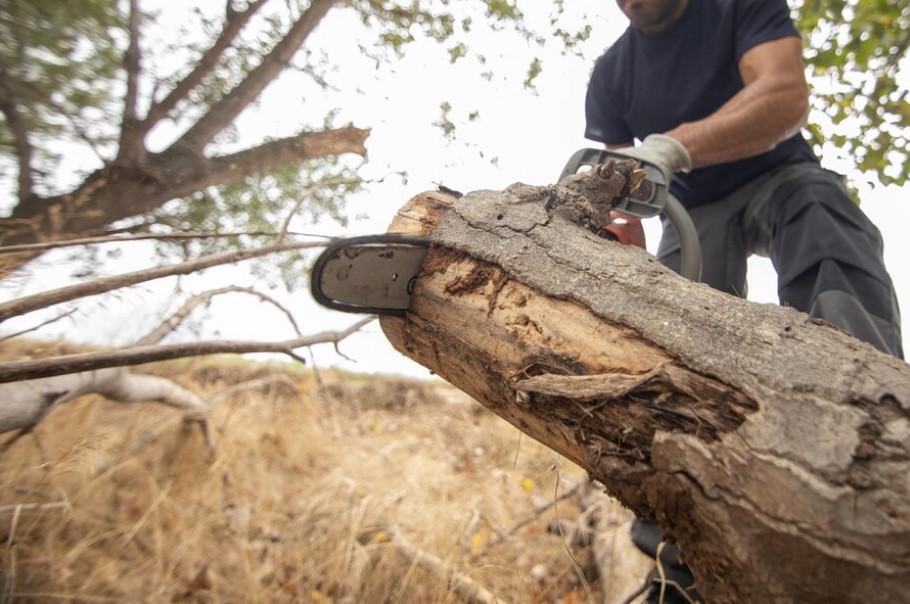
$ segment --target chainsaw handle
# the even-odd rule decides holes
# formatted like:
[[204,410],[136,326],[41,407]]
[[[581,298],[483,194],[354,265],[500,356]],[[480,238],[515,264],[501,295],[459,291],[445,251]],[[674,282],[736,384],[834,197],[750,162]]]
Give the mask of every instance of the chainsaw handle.
[[679,201],[672,195],[668,195],[663,213],[675,229],[680,243],[680,253],[681,257],[680,274],[687,279],[697,282],[701,280],[702,264],[702,257],[700,241],[697,231],[689,214]]

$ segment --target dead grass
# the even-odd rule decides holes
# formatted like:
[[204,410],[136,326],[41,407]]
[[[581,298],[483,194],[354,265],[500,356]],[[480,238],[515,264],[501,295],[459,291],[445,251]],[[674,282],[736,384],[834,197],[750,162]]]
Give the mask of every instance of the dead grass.
[[[557,516],[574,519],[581,512],[570,499],[552,505],[559,477],[563,488],[584,479],[583,473],[451,388],[429,382],[394,379],[347,380],[336,374],[326,374],[319,389],[312,373],[279,366],[194,361],[150,367],[210,396],[226,386],[279,371],[286,379],[271,386],[236,394],[217,407],[211,421],[218,449],[210,454],[199,431],[173,410],[154,405],[123,406],[95,397],[85,397],[56,410],[35,432],[14,445],[0,461],[0,507],[0,521],[0,597],[15,601],[248,602],[459,602],[449,580],[408,565],[389,542],[389,529],[395,525],[411,544],[437,557],[508,602],[562,602],[613,601],[634,589],[642,573],[605,585],[598,582],[585,549],[569,552],[561,538],[546,532],[547,523]],[[534,515],[539,506],[547,507],[541,516],[496,544],[512,527]],[[29,510],[25,505],[65,501],[65,509]],[[624,536],[626,516],[616,509],[616,536]]]

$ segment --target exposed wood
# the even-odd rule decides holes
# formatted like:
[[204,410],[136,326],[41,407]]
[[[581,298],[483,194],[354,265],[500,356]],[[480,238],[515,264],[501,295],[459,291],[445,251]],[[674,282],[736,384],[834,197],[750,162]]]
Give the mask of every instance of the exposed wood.
[[556,187],[513,186],[504,191],[477,191],[457,199],[441,193],[420,194],[402,208],[389,230],[428,236],[436,243],[426,257],[406,318],[382,318],[382,328],[397,350],[440,375],[531,436],[584,467],[616,497],[640,516],[656,518],[669,537],[677,539],[697,576],[700,591],[712,602],[907,601],[910,582],[910,367],[793,309],[751,303],[681,279],[644,251],[604,241],[577,224],[585,221],[554,210],[575,193]]

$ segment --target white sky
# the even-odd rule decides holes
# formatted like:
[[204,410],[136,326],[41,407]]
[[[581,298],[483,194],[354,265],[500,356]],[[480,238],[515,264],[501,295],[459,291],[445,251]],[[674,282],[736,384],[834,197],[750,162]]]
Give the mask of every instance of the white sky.
[[[490,33],[473,49],[490,54],[485,68],[469,60],[449,65],[447,47],[431,41],[412,45],[402,61],[377,69],[371,61],[360,56],[351,40],[358,38],[359,24],[342,14],[330,15],[316,35],[341,70],[332,77],[341,90],[337,93],[309,94],[299,78],[290,73],[265,93],[257,108],[240,116],[240,134],[256,142],[258,136],[286,136],[299,130],[302,116],[318,123],[327,108],[340,104],[339,120],[373,128],[368,143],[370,160],[362,174],[373,179],[403,169],[410,174],[406,185],[390,178],[349,201],[351,215],[369,215],[344,229],[331,225],[318,225],[322,233],[349,235],[383,232],[399,207],[415,194],[442,184],[458,190],[501,189],[516,181],[539,185],[553,183],[569,155],[579,147],[594,145],[583,138],[583,99],[590,69],[597,56],[627,25],[611,0],[592,0],[567,7],[574,25],[590,23],[594,28],[591,40],[583,46],[583,57],[561,56],[551,48],[545,52],[535,95],[520,87],[532,55],[541,53],[506,32]],[[88,302],[78,335],[72,325],[60,325],[69,337],[101,343],[126,343],[154,325],[175,304],[172,281]],[[864,210],[883,232],[886,246],[886,261],[903,305],[910,308],[910,238],[906,233],[910,220],[910,187],[861,190]],[[252,340],[283,340],[294,336],[283,315],[247,295],[232,295],[214,300],[200,334],[183,333],[180,338],[213,337]],[[428,371],[393,351],[375,323],[363,332],[341,343],[341,351],[356,363],[335,354],[330,345],[315,348],[316,364],[321,367],[334,365],[361,372],[401,373],[426,378]],[[359,317],[320,309],[305,290],[289,295],[273,291],[294,311],[304,332],[344,328]],[[55,287],[70,279],[60,271],[62,254],[46,256],[32,283],[0,292],[3,299],[25,291]],[[750,260],[750,300],[777,303],[775,277],[767,259]],[[183,289],[196,291],[229,283],[263,287],[240,266],[214,270],[203,279],[185,279]],[[111,261],[110,270],[130,270],[156,262],[146,246],[134,246],[119,260]],[[449,100],[458,141],[449,143],[432,123],[440,118],[440,101]],[[40,322],[34,315],[5,323],[2,332],[8,333]],[[526,2],[521,5],[535,23],[547,18],[543,7]],[[651,251],[656,248],[660,228],[655,219],[646,223]],[[164,2],[162,16],[179,23],[183,9]],[[220,11],[224,0],[199,0],[204,8]],[[474,32],[481,33],[484,23],[482,15],[474,15]],[[479,73],[494,68],[498,75],[488,82]],[[471,123],[464,118],[474,109],[480,116]],[[314,231],[314,225],[296,224],[296,229]]]

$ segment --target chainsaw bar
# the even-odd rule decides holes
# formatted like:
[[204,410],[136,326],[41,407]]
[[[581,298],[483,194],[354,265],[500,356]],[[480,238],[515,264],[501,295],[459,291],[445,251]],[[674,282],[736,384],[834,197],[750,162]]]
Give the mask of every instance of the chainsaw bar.
[[357,237],[339,240],[328,246],[316,260],[311,277],[311,292],[317,302],[331,309],[355,313],[403,316],[409,308],[411,295],[424,258],[430,245],[428,239],[402,234],[384,234]]

